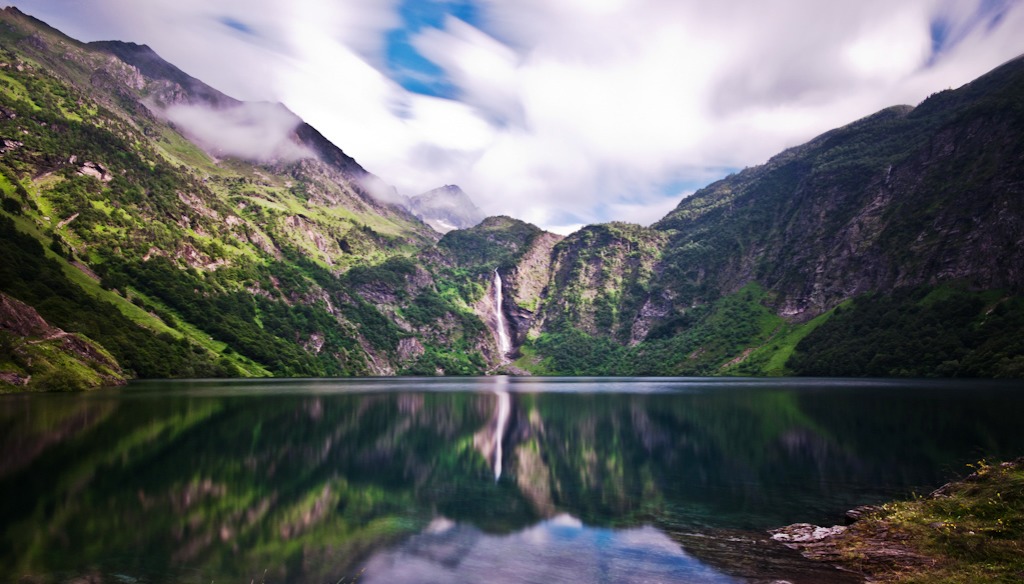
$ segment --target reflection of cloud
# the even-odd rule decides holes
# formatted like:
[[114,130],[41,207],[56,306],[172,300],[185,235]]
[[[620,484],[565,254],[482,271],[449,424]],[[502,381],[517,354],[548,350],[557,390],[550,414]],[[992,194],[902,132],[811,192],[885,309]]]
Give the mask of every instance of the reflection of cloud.
[[213,154],[264,162],[275,161],[291,161],[315,156],[311,151],[295,141],[294,130],[302,121],[281,105],[262,102],[249,102],[223,109],[191,105],[172,105],[164,111],[165,116],[187,135]]
[[618,530],[587,527],[571,516],[560,516],[516,533],[505,535],[488,535],[471,526],[459,525],[439,533],[428,530],[392,549],[376,553],[365,566],[360,582],[397,584],[410,583],[439,584],[488,582],[497,584],[514,583],[582,582],[651,583],[685,582],[693,584],[722,584],[736,582],[732,578],[715,570],[689,555],[661,531],[648,527]]
[[437,517],[431,521],[425,530],[426,533],[431,534],[439,534],[447,532],[456,527],[456,523],[448,518],[442,517]]
[[[554,526],[569,527],[576,529],[582,529],[583,525],[582,521],[568,514],[564,513],[558,515],[550,520],[549,523]],[[630,533],[630,531],[628,530],[622,533]]]

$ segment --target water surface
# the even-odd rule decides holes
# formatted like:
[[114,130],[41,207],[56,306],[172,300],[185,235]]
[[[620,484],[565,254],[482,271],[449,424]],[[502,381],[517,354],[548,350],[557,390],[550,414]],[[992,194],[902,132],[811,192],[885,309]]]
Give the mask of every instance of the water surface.
[[964,471],[970,461],[1024,456],[1024,389],[1019,382],[880,381],[872,380],[489,378],[142,382],[93,394],[0,395],[0,579],[13,582],[419,582],[770,582],[784,578],[795,583],[852,581],[805,561],[765,537],[764,530],[795,522],[834,524],[851,507],[929,491]]

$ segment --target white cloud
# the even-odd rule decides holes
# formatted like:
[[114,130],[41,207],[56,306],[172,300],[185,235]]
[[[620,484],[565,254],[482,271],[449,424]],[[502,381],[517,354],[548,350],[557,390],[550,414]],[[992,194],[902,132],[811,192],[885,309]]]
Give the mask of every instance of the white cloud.
[[413,44],[422,55],[444,69],[455,85],[462,89],[460,100],[501,121],[513,120],[521,121],[517,97],[519,57],[513,50],[479,30],[458,19],[450,17],[446,19],[444,31],[432,28],[426,29],[413,39]]
[[215,156],[229,156],[262,162],[277,161],[293,161],[298,159],[315,157],[314,153],[297,142],[293,137],[293,132],[301,122],[297,116],[280,105],[263,102],[245,102],[239,105],[227,108],[214,108],[179,104],[171,106],[163,111],[164,115],[184,133]]
[[[930,93],[965,83],[1024,51],[1024,3],[1007,1],[1002,19],[994,22],[982,9],[983,0],[865,0],[824,3],[812,0],[771,3],[742,0],[697,3],[672,0],[620,0],[556,2],[545,0],[479,0],[479,27],[448,17],[441,29],[425,29],[411,39],[415,49],[443,69],[458,95],[450,101],[409,93],[385,76],[383,33],[400,24],[396,0],[348,0],[344,2],[245,0],[94,0],[24,0],[15,3],[76,36],[92,41],[96,34],[146,43],[188,72],[243,100],[280,100],[370,170],[409,196],[445,184],[460,184],[487,213],[512,215],[546,226],[619,219],[647,222],[667,207],[663,184],[711,180],[722,169],[757,165],[780,150],[890,105],[919,102]],[[945,22],[948,47],[933,57],[930,24]],[[225,25],[225,18],[244,25],[244,31]]]

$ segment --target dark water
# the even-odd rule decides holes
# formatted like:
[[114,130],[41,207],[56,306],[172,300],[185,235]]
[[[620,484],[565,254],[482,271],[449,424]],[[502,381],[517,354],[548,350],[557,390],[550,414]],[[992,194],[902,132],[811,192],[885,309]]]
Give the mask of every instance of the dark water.
[[967,462],[1024,456],[1024,384],[987,382],[688,379],[567,379],[477,378],[136,383],[125,389],[82,395],[0,395],[0,581],[23,582],[367,583],[436,582],[844,582],[849,578],[808,563],[764,537],[765,529],[795,522],[835,524],[850,507],[928,491],[965,471]]

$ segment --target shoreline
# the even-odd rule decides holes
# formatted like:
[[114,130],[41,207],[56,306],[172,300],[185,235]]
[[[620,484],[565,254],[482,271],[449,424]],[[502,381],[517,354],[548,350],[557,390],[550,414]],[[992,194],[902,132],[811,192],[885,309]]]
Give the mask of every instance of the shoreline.
[[990,463],[982,461],[970,466],[976,470],[962,479],[951,481],[924,497],[856,508],[846,513],[847,525],[824,527],[800,523],[771,530],[772,539],[799,552],[805,557],[863,577],[866,581],[886,584],[996,582],[1024,582],[1024,461],[1023,457],[1010,462]]

